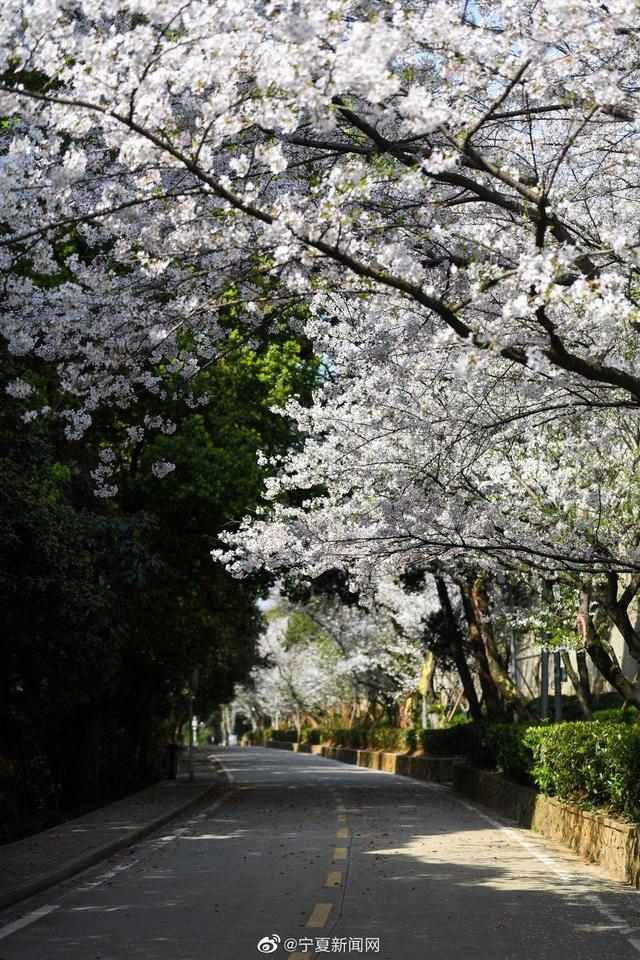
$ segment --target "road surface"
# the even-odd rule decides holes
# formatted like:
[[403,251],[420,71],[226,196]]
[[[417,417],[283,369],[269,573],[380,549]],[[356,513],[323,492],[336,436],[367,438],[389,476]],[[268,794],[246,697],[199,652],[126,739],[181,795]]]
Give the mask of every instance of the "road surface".
[[640,893],[603,879],[597,871],[528,832],[507,826],[443,788],[306,755],[256,748],[214,749],[231,778],[230,793],[207,810],[109,863],[0,916],[0,960],[249,960],[266,954],[277,958],[342,957],[396,960],[620,960],[640,960]]

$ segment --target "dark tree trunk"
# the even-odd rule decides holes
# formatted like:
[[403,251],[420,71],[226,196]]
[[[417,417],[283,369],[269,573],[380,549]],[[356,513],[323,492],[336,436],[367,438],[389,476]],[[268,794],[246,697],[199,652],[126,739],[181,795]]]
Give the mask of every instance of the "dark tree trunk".
[[[566,651],[562,651],[562,659],[563,665],[571,681],[583,714],[586,720],[591,720],[593,713],[590,688],[586,666],[586,659],[583,651],[578,652],[578,671],[573,667],[569,653]],[[580,657],[584,663],[584,669],[580,671]],[[586,674],[586,684],[585,681],[585,672]]]
[[527,700],[519,690],[507,672],[500,654],[489,618],[488,613],[489,606],[485,578],[481,575],[477,575],[472,581],[469,591],[469,598],[481,635],[492,680],[504,698],[515,710],[520,722],[534,722],[538,719],[529,706]]
[[609,642],[601,636],[595,625],[590,610],[591,592],[588,587],[582,590],[581,594],[580,609],[577,620],[577,625],[582,637],[585,649],[596,667],[610,684],[629,702],[640,708],[640,693],[635,684],[624,676],[614,651]]
[[440,575],[436,575],[435,579],[439,598],[443,614],[443,618],[451,652],[459,674],[467,701],[472,719],[479,721],[482,717],[481,708],[468,664],[464,652],[459,626],[455,616],[446,584],[444,578]]
[[479,623],[465,583],[459,582],[459,588],[467,621],[471,645],[478,672],[484,704],[489,719],[498,720],[503,719],[503,708],[498,689],[492,678]]

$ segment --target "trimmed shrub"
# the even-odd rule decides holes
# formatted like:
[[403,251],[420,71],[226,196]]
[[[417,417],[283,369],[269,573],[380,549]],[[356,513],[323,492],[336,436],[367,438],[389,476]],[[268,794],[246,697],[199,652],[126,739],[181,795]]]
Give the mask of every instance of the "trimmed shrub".
[[487,750],[483,735],[486,724],[482,723],[460,724],[454,727],[422,731],[419,736],[421,746],[425,754],[432,756],[465,756],[483,765],[490,759],[486,754]]
[[623,711],[621,708],[612,708],[593,711],[593,719],[602,721],[623,722],[629,724],[637,723],[639,715],[638,710],[632,706]]
[[298,742],[298,732],[294,729],[270,729],[264,732],[270,735],[266,738],[276,741],[294,743]]
[[531,784],[529,771],[533,760],[531,749],[524,740],[524,734],[528,728],[517,725],[481,722],[477,723],[462,724],[452,728],[424,731],[420,737],[425,754],[432,756],[463,756],[478,765],[494,768],[505,775],[520,782]]
[[521,725],[507,724],[486,724],[481,732],[480,737],[484,750],[484,754],[495,769],[509,778],[529,785],[533,784],[531,773],[533,762],[533,751],[526,738],[529,728]]
[[595,720],[590,722],[577,722],[528,728],[524,737],[534,756],[531,772],[535,784],[544,792],[562,799],[595,806],[603,806],[634,819],[640,818],[640,729],[617,722]]
[[342,728],[322,732],[327,735],[322,737],[322,742],[329,742],[337,746],[363,750],[387,750],[393,752],[404,752],[416,750],[417,738],[416,731],[412,729],[389,727],[380,727],[378,728],[356,728],[350,729]]

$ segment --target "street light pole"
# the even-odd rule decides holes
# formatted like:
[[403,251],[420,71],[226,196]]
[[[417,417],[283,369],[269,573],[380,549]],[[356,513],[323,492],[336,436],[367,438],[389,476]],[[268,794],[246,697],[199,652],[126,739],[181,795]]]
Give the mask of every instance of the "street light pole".
[[549,682],[549,651],[543,648],[541,651],[541,715],[542,719],[547,719],[549,710],[548,704]]
[[194,697],[199,685],[199,668],[194,668],[192,675],[189,690],[189,780],[193,782],[194,778]]
[[194,703],[194,693],[192,687],[190,687],[189,694],[189,751],[188,755],[189,765],[189,780],[194,781],[194,742],[193,725]]
[[562,721],[562,665],[560,652],[554,652],[554,719],[556,723]]

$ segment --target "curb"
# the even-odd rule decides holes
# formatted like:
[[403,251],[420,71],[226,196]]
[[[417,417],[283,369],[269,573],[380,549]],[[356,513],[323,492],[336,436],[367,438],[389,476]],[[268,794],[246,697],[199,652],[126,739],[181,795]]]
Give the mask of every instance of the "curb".
[[0,894],[0,910],[3,910],[46,890],[80,873],[103,860],[143,839],[177,817],[188,812],[215,796],[220,785],[217,781],[196,797],[192,798],[187,802],[126,835],[67,863],[56,869],[4,894]]

